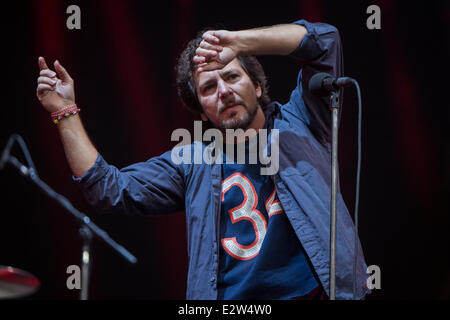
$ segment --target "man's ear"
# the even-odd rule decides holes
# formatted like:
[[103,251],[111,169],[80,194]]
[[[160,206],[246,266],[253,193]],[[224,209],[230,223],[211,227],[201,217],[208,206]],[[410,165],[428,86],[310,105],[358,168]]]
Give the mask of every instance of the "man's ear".
[[257,98],[260,98],[262,94],[262,90],[260,85],[258,84],[256,88],[256,92]]
[[200,116],[203,121],[207,121],[208,119],[204,113],[201,113]]

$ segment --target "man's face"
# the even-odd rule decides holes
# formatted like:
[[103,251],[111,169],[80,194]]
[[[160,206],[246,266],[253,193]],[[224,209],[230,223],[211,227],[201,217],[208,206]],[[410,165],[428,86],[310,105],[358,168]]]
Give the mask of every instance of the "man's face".
[[194,79],[198,98],[203,110],[201,117],[204,121],[209,119],[215,127],[222,129],[236,129],[238,128],[247,129],[250,124],[253,120],[259,107],[258,99],[262,94],[259,84],[256,88],[251,80],[236,58],[221,70],[209,71],[194,74]]

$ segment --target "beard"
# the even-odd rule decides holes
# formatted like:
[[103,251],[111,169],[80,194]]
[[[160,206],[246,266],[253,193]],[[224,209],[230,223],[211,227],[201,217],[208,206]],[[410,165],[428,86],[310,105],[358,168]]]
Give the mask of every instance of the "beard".
[[[226,119],[226,120],[222,119],[220,115],[218,121],[218,129],[241,129],[246,130],[250,125],[254,119],[257,113],[258,109],[258,104],[256,103],[253,107],[249,107],[243,103],[240,105],[246,109],[246,113],[239,118]],[[237,112],[232,112],[229,117],[234,117]]]

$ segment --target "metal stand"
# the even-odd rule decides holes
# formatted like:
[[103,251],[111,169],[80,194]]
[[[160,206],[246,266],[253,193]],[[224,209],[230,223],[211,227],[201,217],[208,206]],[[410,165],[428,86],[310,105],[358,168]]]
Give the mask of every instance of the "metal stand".
[[80,236],[83,242],[82,249],[82,257],[81,279],[82,283],[80,293],[80,300],[88,300],[88,296],[89,284],[91,268],[91,254],[90,256],[91,241],[93,236],[91,231],[87,227],[83,226],[79,230]]
[[324,97],[329,96],[330,100],[330,108],[332,112],[332,139],[331,162],[331,191],[330,214],[330,254],[329,295],[331,300],[335,300],[336,282],[336,266],[335,262],[336,254],[336,218],[337,204],[338,182],[338,129],[340,100],[340,88],[354,84],[357,90],[359,115],[358,118],[358,160],[355,205],[355,247],[353,271],[353,299],[356,299],[357,290],[356,285],[356,268],[358,253],[358,216],[359,194],[360,169],[361,165],[361,113],[362,108],[360,88],[356,80],[348,77],[344,77],[334,78],[331,74],[320,72],[313,75],[310,79],[308,85],[310,92],[318,97]]
[[330,208],[331,212],[330,219],[330,282],[329,284],[330,300],[335,300],[335,295],[336,285],[335,281],[336,267],[335,261],[336,255],[336,217],[337,201],[338,179],[338,127],[339,92],[335,91],[331,93],[330,100],[330,106],[332,113],[332,135],[331,166],[331,201]]
[[[88,300],[88,292],[90,276],[91,262],[90,247],[91,249],[91,242],[94,235],[102,240],[117,252],[124,258],[133,264],[137,263],[137,259],[123,247],[110,238],[108,234],[92,222],[88,216],[82,213],[72,206],[68,199],[57,193],[43,181],[38,176],[36,172],[33,168],[29,168],[24,165],[16,158],[8,154],[9,150],[8,152],[4,152],[2,156],[2,161],[10,164],[16,168],[20,174],[26,177],[41,189],[46,194],[55,200],[75,217],[80,222],[81,226],[79,231],[83,242],[82,249],[82,287],[80,293],[80,300]],[[12,146],[14,136],[9,140],[7,149]]]

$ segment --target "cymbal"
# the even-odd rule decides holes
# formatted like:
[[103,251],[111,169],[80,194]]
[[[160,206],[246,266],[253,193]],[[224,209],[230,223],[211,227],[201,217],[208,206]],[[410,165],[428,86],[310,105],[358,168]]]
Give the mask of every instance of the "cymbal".
[[39,289],[40,285],[40,281],[34,276],[30,273],[19,269],[8,266],[4,266],[0,265],[0,299],[17,298],[25,297],[34,293]]

